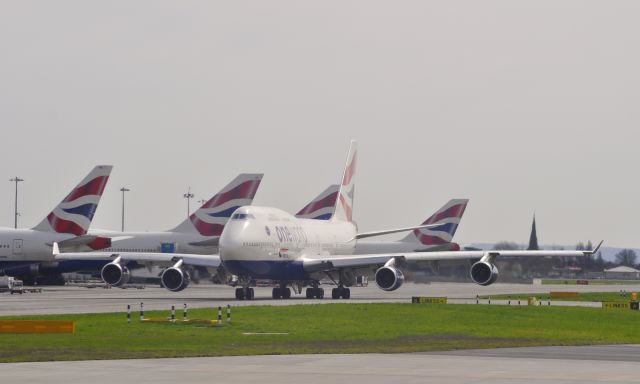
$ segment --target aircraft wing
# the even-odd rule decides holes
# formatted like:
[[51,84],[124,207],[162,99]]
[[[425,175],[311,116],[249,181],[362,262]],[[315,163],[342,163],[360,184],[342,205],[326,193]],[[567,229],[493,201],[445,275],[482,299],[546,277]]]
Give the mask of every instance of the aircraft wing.
[[55,260],[99,260],[110,261],[119,258],[123,261],[156,262],[163,263],[174,263],[180,260],[186,265],[207,267],[212,268],[216,268],[221,264],[219,255],[203,255],[191,254],[169,253],[137,252],[82,252],[60,253],[58,244],[54,242],[53,253]]
[[412,231],[418,229],[424,229],[438,227],[442,226],[442,224],[423,224],[415,226],[402,228],[391,229],[379,231],[358,233],[353,240],[366,238],[385,235],[402,232]]
[[313,256],[303,257],[302,260],[305,270],[309,272],[314,272],[334,270],[344,268],[360,268],[370,266],[381,266],[393,259],[398,259],[409,262],[428,261],[463,260],[484,259],[488,259],[493,260],[498,257],[581,257],[593,254],[597,252],[602,244],[602,241],[595,250],[590,251],[556,250],[539,250],[535,251],[519,250],[457,251],[415,252],[399,253],[355,255],[335,255]]

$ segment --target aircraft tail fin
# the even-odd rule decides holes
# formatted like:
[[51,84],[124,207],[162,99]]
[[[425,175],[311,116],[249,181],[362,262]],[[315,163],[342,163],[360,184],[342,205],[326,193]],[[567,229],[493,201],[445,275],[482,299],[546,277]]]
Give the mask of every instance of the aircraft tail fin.
[[335,184],[327,188],[296,214],[296,217],[308,219],[329,220],[333,217],[339,188],[339,185]]
[[354,198],[355,178],[357,158],[357,142],[353,140],[351,142],[343,175],[335,205],[335,213],[331,220],[352,221],[353,208]]
[[401,241],[408,242],[416,242],[423,245],[432,246],[440,245],[452,242],[452,240],[468,203],[469,199],[452,199],[426,220],[422,224],[439,224],[434,227],[414,230]]
[[50,232],[67,233],[78,236],[86,234],[88,230],[113,167],[109,165],[99,165],[94,168],[37,226],[33,227],[34,230]]
[[251,205],[264,174],[240,174],[235,178],[220,191],[180,224],[172,230],[172,232],[193,233],[198,233],[203,236],[220,236],[225,225],[235,210],[242,206]]

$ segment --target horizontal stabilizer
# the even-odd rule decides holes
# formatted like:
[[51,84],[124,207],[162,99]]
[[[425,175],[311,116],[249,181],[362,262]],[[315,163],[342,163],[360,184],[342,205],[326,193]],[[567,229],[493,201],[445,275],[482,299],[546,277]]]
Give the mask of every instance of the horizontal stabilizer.
[[[63,240],[58,243],[58,247],[63,250],[67,252],[78,251],[87,251],[104,249],[110,247],[113,239],[109,237],[98,236],[94,235],[82,235]],[[52,245],[50,242],[46,245]]]
[[218,237],[213,237],[215,238],[208,239],[201,241],[187,243],[192,246],[209,247],[214,247],[219,245],[219,242],[220,238]]

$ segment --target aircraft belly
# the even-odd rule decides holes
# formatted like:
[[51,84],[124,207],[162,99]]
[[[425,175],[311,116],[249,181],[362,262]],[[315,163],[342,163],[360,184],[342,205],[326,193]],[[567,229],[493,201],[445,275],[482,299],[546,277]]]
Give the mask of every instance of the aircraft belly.
[[240,276],[250,276],[253,278],[277,280],[306,280],[310,278],[303,267],[303,263],[299,261],[292,261],[288,260],[284,261],[264,260],[227,260],[222,262],[226,269],[233,274]]

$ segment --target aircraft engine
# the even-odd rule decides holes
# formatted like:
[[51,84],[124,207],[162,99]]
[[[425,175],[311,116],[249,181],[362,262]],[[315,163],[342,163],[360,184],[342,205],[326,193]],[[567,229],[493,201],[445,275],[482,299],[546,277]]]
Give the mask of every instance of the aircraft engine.
[[392,291],[397,289],[403,284],[404,280],[404,276],[401,270],[396,268],[392,266],[383,266],[376,271],[375,276],[375,281],[378,287],[385,291]]
[[169,290],[175,292],[181,291],[187,287],[191,279],[189,272],[179,267],[174,266],[163,270],[161,277],[161,281],[164,287]]
[[481,260],[475,263],[471,266],[470,273],[472,279],[475,283],[483,286],[487,286],[494,283],[498,279],[499,272],[496,266],[486,261]]
[[112,286],[121,286],[125,284],[129,281],[130,277],[130,273],[129,269],[125,266],[120,264],[118,259],[115,261],[107,264],[102,268],[101,273],[101,277],[104,282]]

